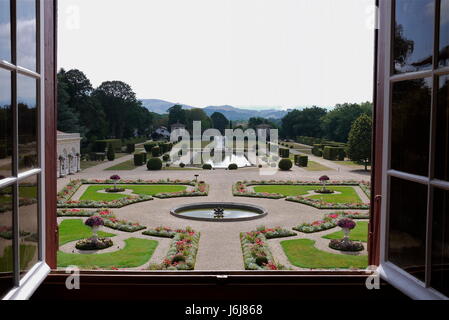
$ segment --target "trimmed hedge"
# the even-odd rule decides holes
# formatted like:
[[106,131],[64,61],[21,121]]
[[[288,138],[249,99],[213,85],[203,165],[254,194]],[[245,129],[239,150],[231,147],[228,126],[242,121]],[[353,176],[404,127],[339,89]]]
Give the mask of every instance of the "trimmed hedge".
[[144,144],[144,148],[147,153],[151,153],[151,152],[153,148],[154,147],[159,145],[155,142],[152,142]]
[[333,161],[337,160],[342,161],[345,159],[345,152],[344,148],[340,147],[335,147],[325,146],[323,150],[323,158],[327,160],[331,160]]
[[279,163],[279,169],[283,171],[287,171],[291,169],[293,165],[292,161],[289,159],[282,159]]
[[234,163],[233,163],[228,166],[228,170],[238,170],[238,165]]
[[290,150],[286,148],[280,148],[279,151],[279,156],[282,158],[289,158],[290,156]]
[[129,154],[131,154],[135,152],[135,144],[129,143],[126,146],[126,152]]
[[204,164],[202,168],[204,170],[212,170],[212,165],[210,164]]
[[299,166],[300,167],[307,167],[308,165],[308,156],[304,155],[295,155],[295,165]]
[[152,158],[148,160],[147,165],[147,169],[151,171],[158,171],[162,169],[163,163],[162,165],[162,160],[158,158]]
[[122,141],[119,139],[108,139],[106,140],[98,140],[94,143],[93,150],[95,152],[105,152],[109,144],[112,144],[112,148],[113,147],[115,152],[121,152],[122,146]]
[[107,153],[107,157],[108,161],[114,161],[115,159],[115,154],[114,149],[111,143],[108,146]]
[[170,155],[168,154],[164,154],[162,159],[163,159],[164,162],[166,162],[170,161]]
[[146,153],[135,153],[134,156],[134,165],[137,166],[143,166],[146,162]]
[[161,148],[159,146],[155,146],[151,149],[151,153],[153,157],[160,157],[162,153],[161,152]]

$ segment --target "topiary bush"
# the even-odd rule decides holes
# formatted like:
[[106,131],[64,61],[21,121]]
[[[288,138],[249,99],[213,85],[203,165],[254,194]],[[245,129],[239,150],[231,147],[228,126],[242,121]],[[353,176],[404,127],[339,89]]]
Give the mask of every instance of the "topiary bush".
[[148,160],[147,165],[147,169],[150,171],[158,171],[162,169],[163,164],[161,159],[157,158],[152,158]]
[[291,170],[291,169],[293,165],[292,161],[289,159],[282,159],[279,163],[278,168],[283,171],[287,171]]
[[300,167],[307,167],[308,165],[308,156],[302,155],[295,155],[295,164]]
[[285,148],[280,148],[279,151],[279,156],[282,158],[289,158],[290,156],[290,150]]
[[204,170],[212,170],[212,165],[210,164],[204,164],[202,168]]
[[344,161],[345,157],[345,151],[343,147],[337,147],[325,146],[323,152],[323,157],[324,159],[329,160],[336,161],[334,160]]
[[161,152],[161,148],[158,146],[156,146],[151,149],[151,153],[153,157],[160,157],[162,153]]
[[134,156],[134,165],[137,166],[143,166],[145,163],[145,158],[146,152],[145,154],[141,153],[135,153]]
[[170,161],[170,155],[168,154],[163,155],[163,158],[162,158],[164,162],[166,162]]
[[108,161],[114,161],[115,159],[115,152],[113,147],[111,143],[110,145],[109,143],[107,153],[107,157]]
[[238,168],[237,164],[233,163],[228,166],[228,170],[238,170]]
[[135,152],[135,144],[130,143],[126,145],[126,152],[129,154],[131,154]]
[[179,165],[180,168],[185,168],[186,165],[185,164],[181,162]]

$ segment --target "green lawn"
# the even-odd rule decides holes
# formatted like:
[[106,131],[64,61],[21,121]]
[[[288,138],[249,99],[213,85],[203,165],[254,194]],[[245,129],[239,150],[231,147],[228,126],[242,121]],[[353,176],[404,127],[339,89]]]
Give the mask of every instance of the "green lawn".
[[[335,162],[337,164],[346,166],[354,168],[359,168],[364,169],[365,166],[364,163],[355,162],[353,161],[348,160],[346,161],[332,161]],[[370,163],[368,166],[368,171],[370,168]]]
[[71,265],[75,265],[83,269],[100,268],[133,268],[141,266],[150,260],[158,244],[158,241],[144,239],[130,238],[124,241],[126,242],[125,248],[115,252],[99,254],[70,254],[59,251],[57,256],[58,260],[58,267],[66,267]]
[[126,161],[106,169],[104,170],[111,171],[118,171],[133,170],[136,168],[137,168],[134,164],[134,159],[132,159],[127,161]]
[[[329,186],[326,188],[336,191],[341,192],[341,194],[325,194],[315,195],[307,198],[314,199],[321,199],[326,202],[333,203],[363,203],[353,187],[343,186]],[[313,186],[291,185],[267,185],[265,186],[254,186],[254,190],[257,192],[276,193],[281,194],[285,196],[302,196],[308,194],[308,191],[313,191],[322,187],[320,186]]]
[[[187,186],[177,185],[119,185],[120,188],[124,188],[126,189],[133,190],[133,193],[141,195],[149,195],[151,196],[160,193],[185,191]],[[104,185],[98,186],[89,186],[82,196],[79,198],[82,200],[107,201],[119,199],[127,197],[127,196],[122,194],[104,193],[98,193],[98,191],[113,187],[113,185]]]
[[315,241],[308,239],[299,239],[295,240],[290,240],[282,241],[281,245],[290,262],[295,266],[303,268],[318,269],[365,269],[368,265],[368,256],[364,255],[356,256],[330,253],[319,250],[314,247]]
[[[29,267],[29,263],[31,262],[35,255],[36,249],[36,245],[20,245],[20,264],[21,270],[25,270]],[[13,254],[13,250],[12,246],[9,246],[4,249],[3,256],[0,256],[0,272],[11,272],[13,269],[13,261],[12,256]]]
[[[368,240],[368,222],[362,221],[361,222],[357,222],[357,224],[355,228],[351,231],[350,236],[350,240],[355,241],[367,242]],[[345,236],[344,235],[343,231],[339,231],[325,236],[323,236],[323,238],[328,239],[341,239]]]
[[[92,232],[90,227],[84,225],[83,220],[79,219],[71,219],[69,220],[64,220],[59,226],[59,245],[61,246],[67,243],[74,241],[83,239],[88,238],[92,236]],[[100,231],[97,236],[104,238],[105,237],[112,237],[116,235],[114,234],[108,233]]]
[[331,171],[334,170],[321,164],[317,162],[311,161],[309,160],[308,162],[308,166],[303,169],[305,169],[309,171]]

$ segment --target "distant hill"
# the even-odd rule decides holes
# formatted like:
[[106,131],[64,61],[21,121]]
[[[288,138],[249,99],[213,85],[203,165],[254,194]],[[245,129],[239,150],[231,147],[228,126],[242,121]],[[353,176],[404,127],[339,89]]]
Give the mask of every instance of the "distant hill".
[[[241,120],[248,120],[252,117],[258,117],[270,119],[280,119],[284,117],[289,111],[274,109],[269,109],[259,110],[239,108],[227,105],[222,106],[209,106],[202,109],[210,116],[215,112],[219,112],[225,115],[228,119],[232,121]],[[168,113],[168,109],[178,103],[174,103],[157,99],[144,99],[140,101],[149,111],[154,112],[160,114],[164,114]],[[181,104],[184,109],[191,109],[195,107]]]

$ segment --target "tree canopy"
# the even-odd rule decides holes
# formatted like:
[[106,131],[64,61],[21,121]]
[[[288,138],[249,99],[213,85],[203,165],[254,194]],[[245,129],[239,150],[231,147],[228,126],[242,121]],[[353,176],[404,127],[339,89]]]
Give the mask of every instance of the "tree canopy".
[[359,162],[363,162],[365,165],[365,170],[367,170],[367,166],[371,159],[371,152],[372,148],[371,144],[372,138],[372,118],[366,114],[362,114],[352,125],[351,130],[349,134],[348,151],[348,155],[351,160]]
[[225,130],[229,128],[229,121],[222,113],[218,112],[214,112],[211,116],[213,127],[213,128],[218,129],[223,135],[225,131]]

